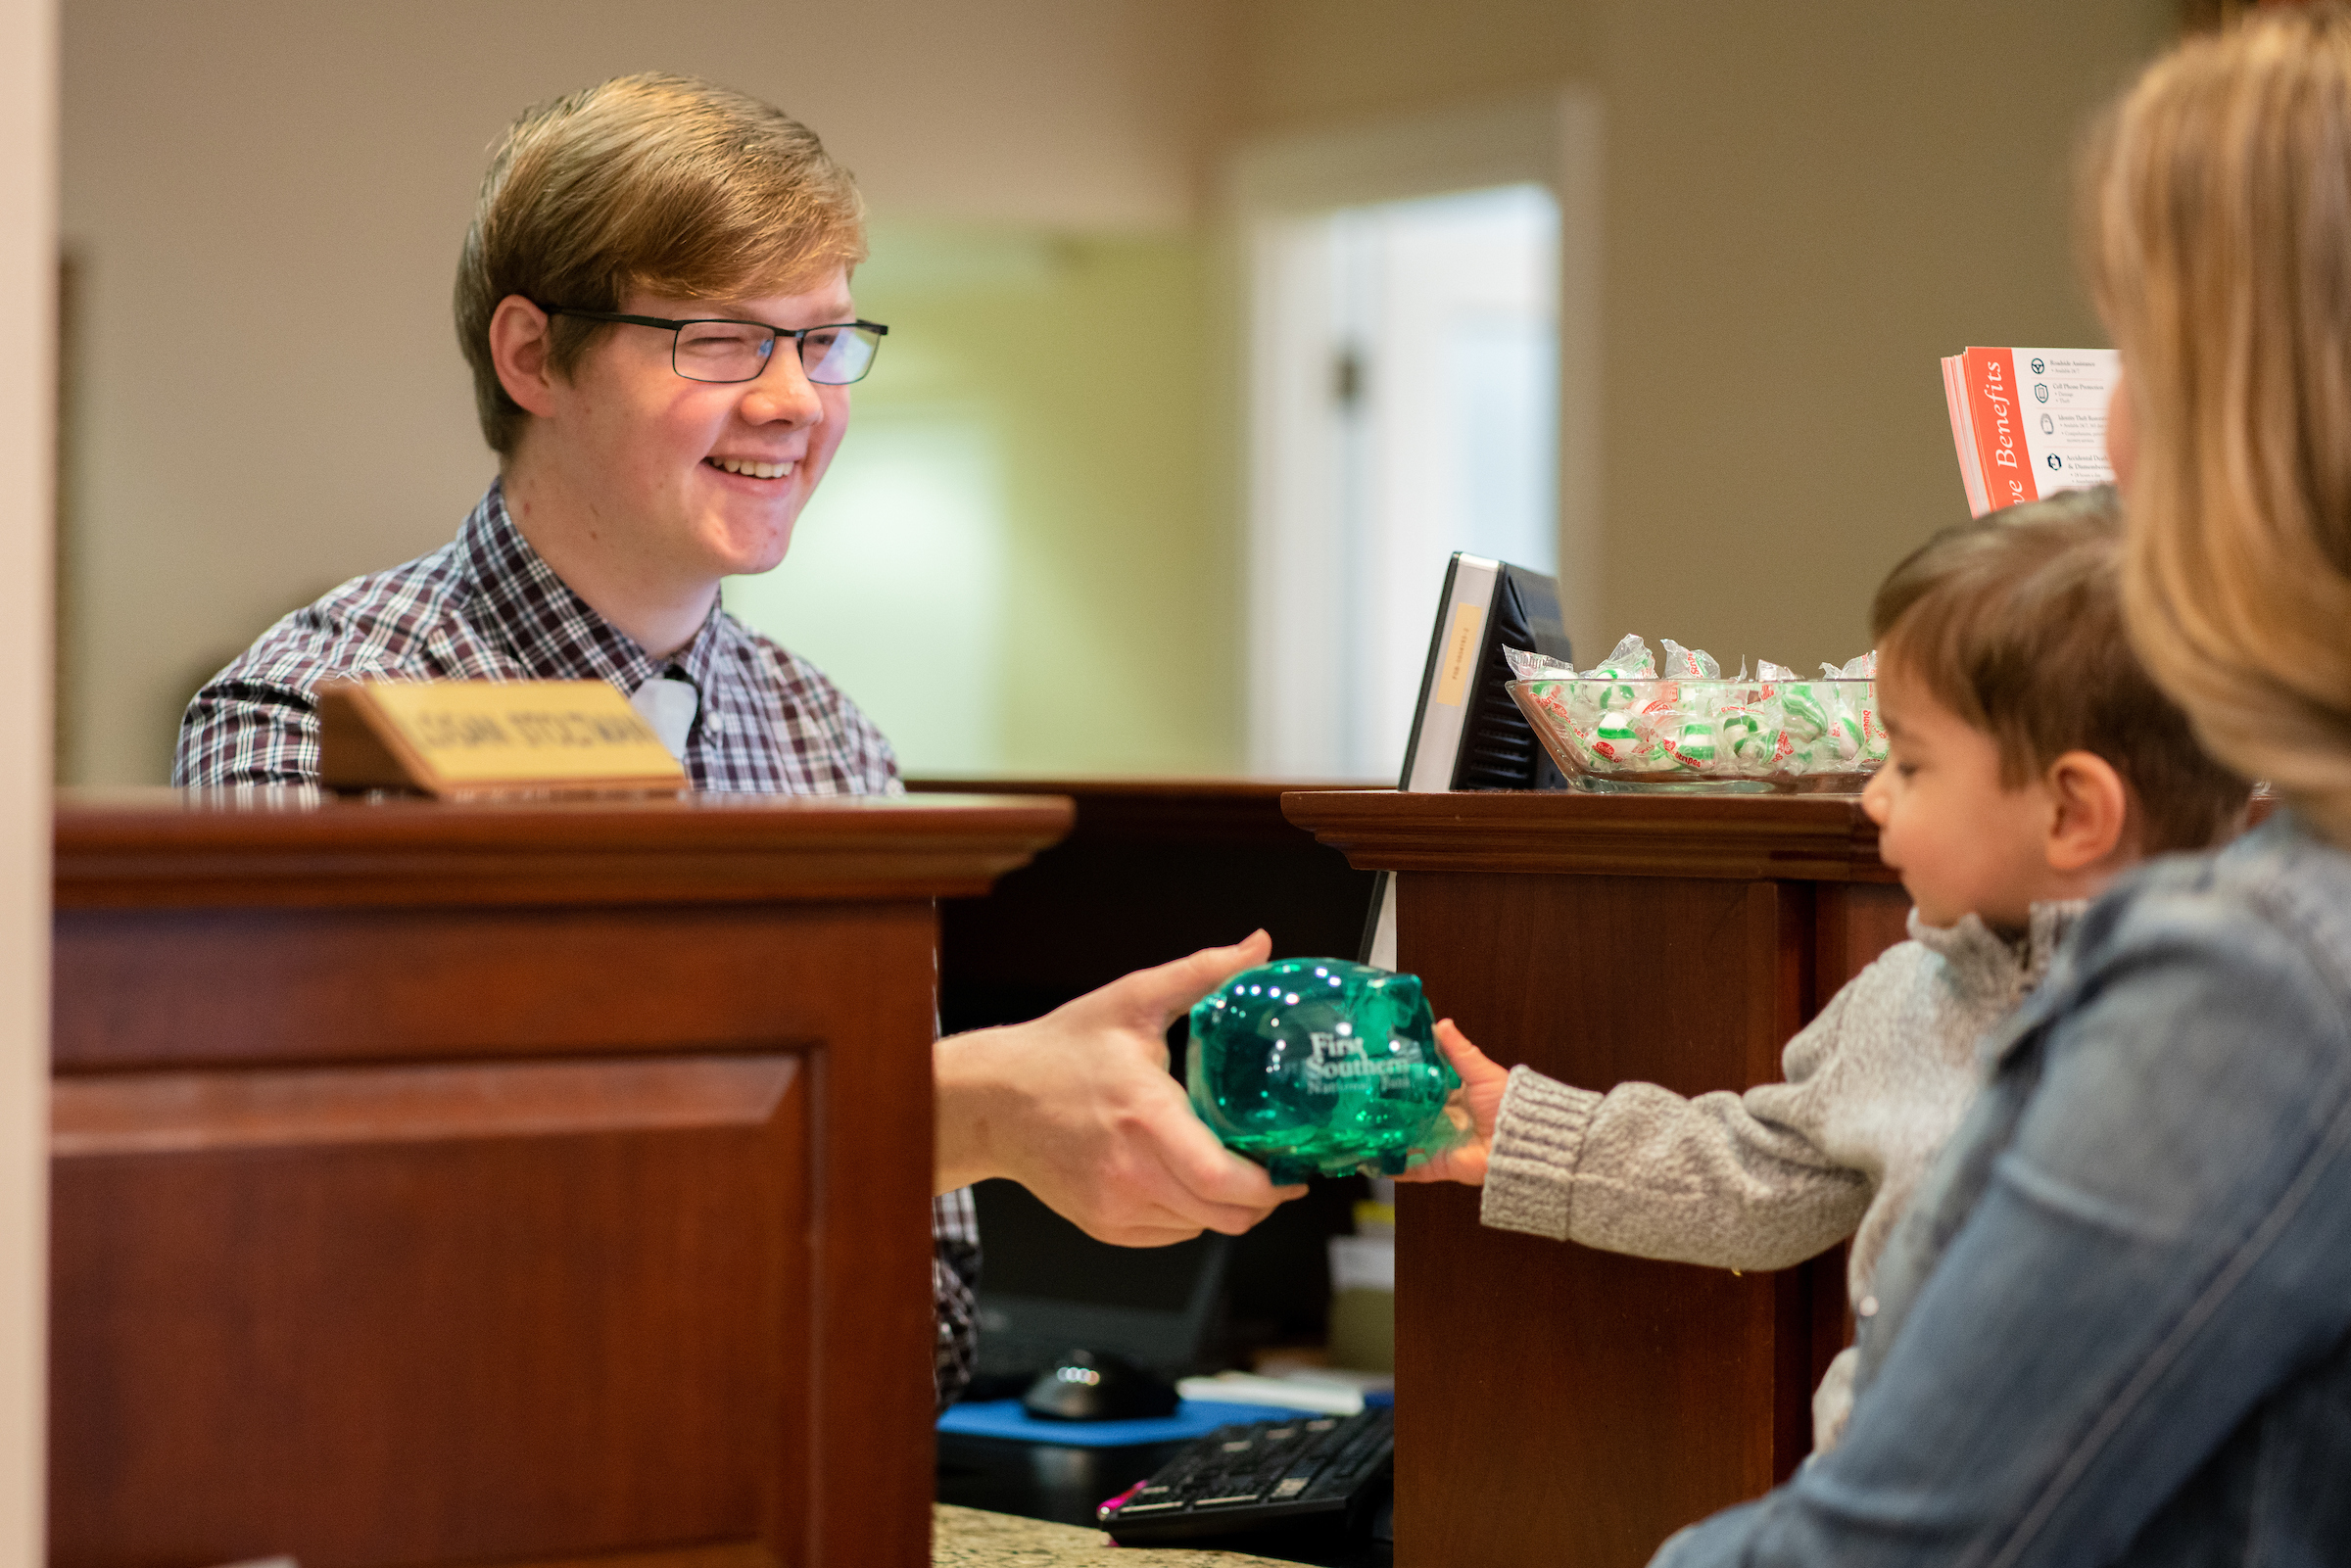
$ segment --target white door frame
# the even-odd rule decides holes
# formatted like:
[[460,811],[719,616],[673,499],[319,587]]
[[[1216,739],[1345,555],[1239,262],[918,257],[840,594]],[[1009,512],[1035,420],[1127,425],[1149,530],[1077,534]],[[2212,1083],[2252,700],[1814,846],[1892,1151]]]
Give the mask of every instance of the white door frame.
[[1281,703],[1269,672],[1298,667],[1290,650],[1332,635],[1317,616],[1259,589],[1317,567],[1336,519],[1317,517],[1322,487],[1311,479],[1324,433],[1298,427],[1299,377],[1320,383],[1327,365],[1294,363],[1252,319],[1265,266],[1278,265],[1283,248],[1262,242],[1278,224],[1340,209],[1523,182],[1548,186],[1559,205],[1558,556],[1562,615],[1571,638],[1592,639],[1599,609],[1601,472],[1601,218],[1603,208],[1603,123],[1599,96],[1589,88],[1565,87],[1463,108],[1261,139],[1237,149],[1223,171],[1222,211],[1232,239],[1230,285],[1237,301],[1231,315],[1248,380],[1240,436],[1243,471],[1246,741],[1252,772],[1280,772],[1295,708]]

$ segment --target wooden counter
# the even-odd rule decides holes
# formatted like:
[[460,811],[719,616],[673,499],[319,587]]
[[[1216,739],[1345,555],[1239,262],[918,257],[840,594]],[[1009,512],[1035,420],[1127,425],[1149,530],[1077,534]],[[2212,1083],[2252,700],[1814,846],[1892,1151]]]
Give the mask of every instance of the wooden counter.
[[488,807],[153,791],[69,796],[57,812],[50,1512],[51,1559],[77,1568],[211,1564],[284,1552],[311,1568],[568,1561],[615,1553],[633,1568],[927,1563],[932,1430],[929,1197],[936,898],[978,893],[1067,830],[1062,799],[693,799]]
[[[1642,1078],[1687,1095],[1777,1079],[1781,1046],[1854,973],[1902,934],[1908,900],[1876,854],[1876,832],[1853,796],[1699,796],[1358,791],[1286,795],[1285,812],[1363,869],[1399,872],[1399,967],[1422,975],[1433,1005],[1496,1058],[1595,1089]],[[1842,1250],[1777,1275],[1747,1275],[1636,1259],[1478,1226],[1476,1191],[1452,1185],[1404,1187],[1399,1212],[1397,1558],[1402,1568],[1640,1565],[1675,1528],[1768,1489],[1809,1450],[1809,1390],[1847,1333]]]

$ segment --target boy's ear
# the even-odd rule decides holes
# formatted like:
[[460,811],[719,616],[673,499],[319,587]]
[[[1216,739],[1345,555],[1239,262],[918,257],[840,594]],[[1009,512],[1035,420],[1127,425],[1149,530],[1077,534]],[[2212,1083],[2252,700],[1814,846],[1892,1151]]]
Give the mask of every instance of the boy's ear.
[[2042,784],[2054,808],[2044,847],[2049,869],[2062,873],[2094,869],[2127,845],[2130,832],[2130,790],[2116,768],[2104,758],[2085,749],[2063,753],[2044,773]]

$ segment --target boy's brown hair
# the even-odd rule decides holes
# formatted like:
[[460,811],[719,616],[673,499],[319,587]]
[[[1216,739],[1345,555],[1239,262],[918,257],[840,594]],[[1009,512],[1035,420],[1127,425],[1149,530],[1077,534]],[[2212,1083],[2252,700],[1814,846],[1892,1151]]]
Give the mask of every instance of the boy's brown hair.
[[[635,288],[683,299],[722,299],[798,292],[864,259],[863,204],[848,174],[805,126],[759,100],[690,77],[646,72],[616,79],[529,109],[509,127],[494,152],[463,245],[455,292],[457,334],[473,374],[480,424],[492,449],[509,454],[529,416],[505,394],[491,361],[487,327],[500,301],[514,294],[546,307],[610,311]],[[557,315],[551,323],[551,367],[566,376],[607,324]]]
[[2250,786],[2204,754],[2181,710],[2155,687],[2131,647],[2124,629],[2120,585],[2123,534],[2119,499],[2110,485],[2009,507],[1938,534],[1890,572],[1872,603],[1872,634],[1883,661],[1897,663],[1949,711],[1998,743],[2003,784],[2020,788],[2069,750],[2088,750],[2114,766],[2130,789],[2139,853],[2207,848],[2239,824]]

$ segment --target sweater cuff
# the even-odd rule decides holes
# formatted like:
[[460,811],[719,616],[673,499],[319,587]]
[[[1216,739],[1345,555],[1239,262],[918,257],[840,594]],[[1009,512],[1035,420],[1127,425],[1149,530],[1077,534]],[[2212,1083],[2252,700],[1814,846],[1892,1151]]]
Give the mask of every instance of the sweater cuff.
[[1481,1220],[1485,1225],[1564,1240],[1568,1237],[1571,1186],[1588,1127],[1603,1096],[1593,1091],[1570,1087],[1520,1066],[1512,1069],[1497,1117],[1481,1203]]

